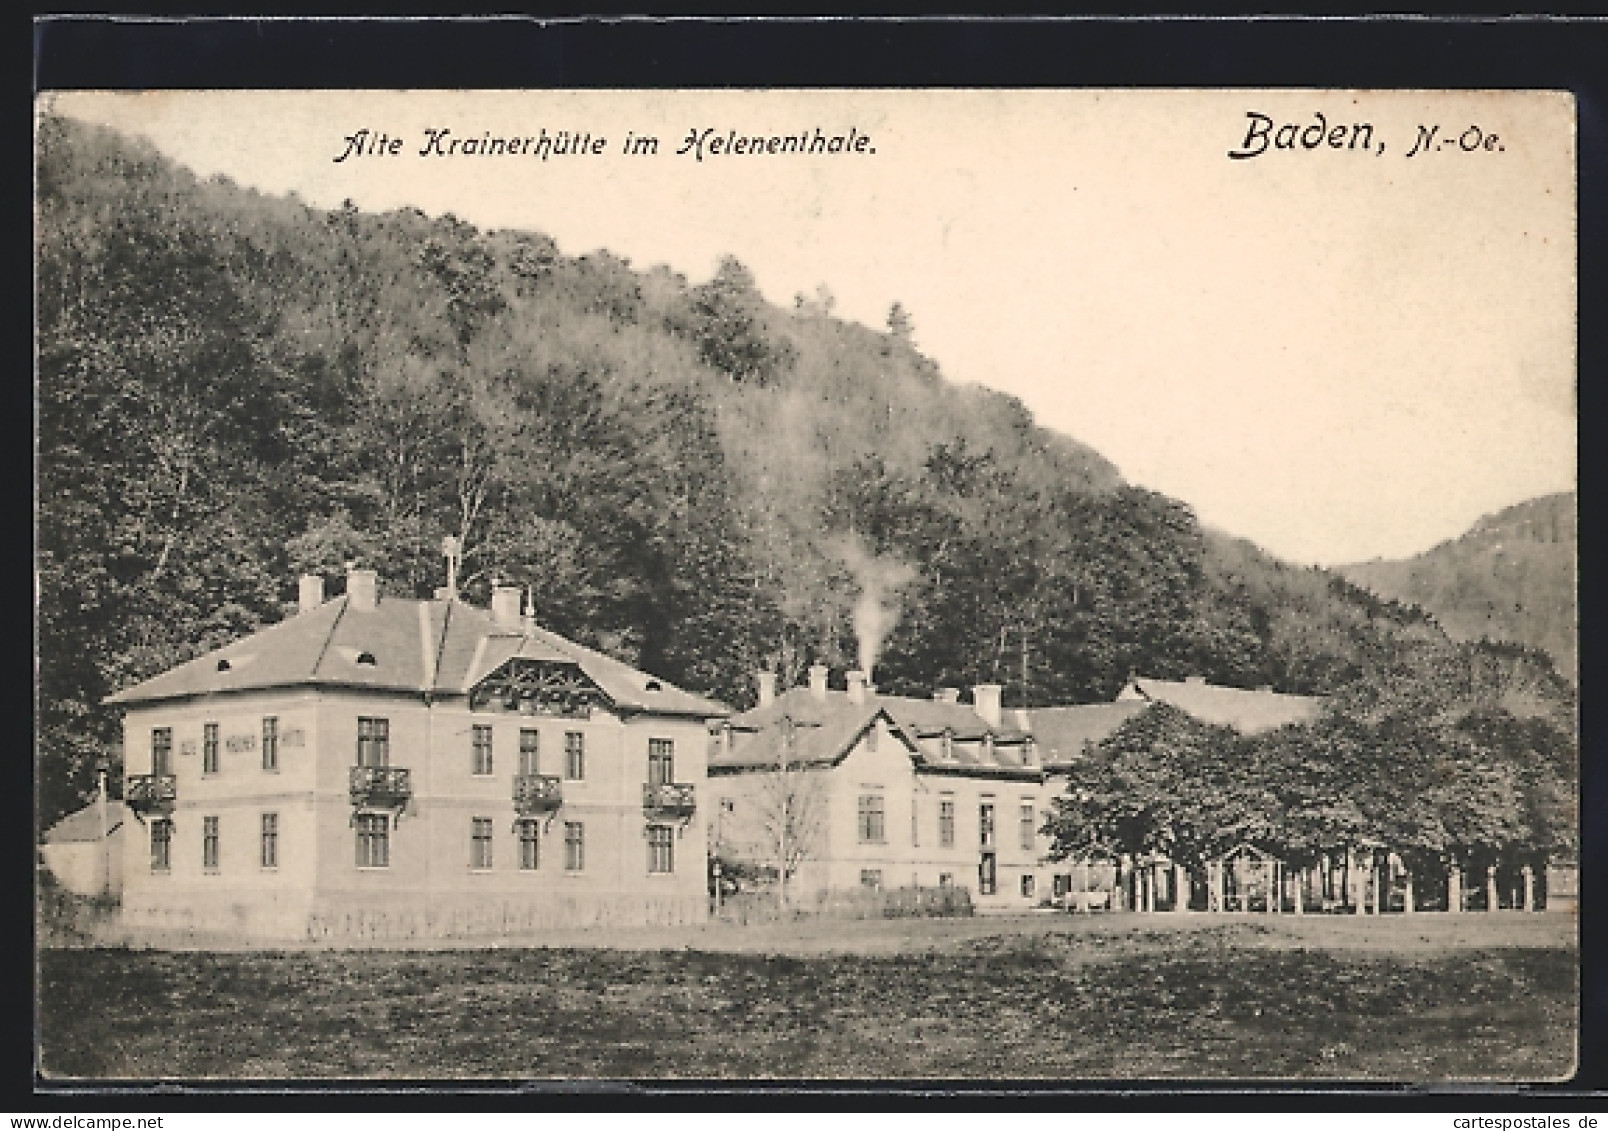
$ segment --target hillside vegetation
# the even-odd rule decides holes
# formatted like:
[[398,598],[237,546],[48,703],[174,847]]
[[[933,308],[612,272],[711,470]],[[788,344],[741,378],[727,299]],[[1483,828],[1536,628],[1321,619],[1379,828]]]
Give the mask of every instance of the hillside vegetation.
[[1510,640],[1546,651],[1566,677],[1577,679],[1577,634],[1576,567],[1578,547],[1576,493],[1566,492],[1531,500],[1482,518],[1465,534],[1405,561],[1378,560],[1341,567],[1339,571],[1356,584],[1388,598],[1421,606],[1456,640],[1469,641],[1485,638]]
[[189,174],[143,144],[65,119],[40,125],[37,174],[39,679],[40,815],[47,822],[85,796],[97,757],[118,758],[118,725],[103,696],[287,614],[298,573],[315,570],[337,584],[348,561],[378,569],[384,593],[425,596],[443,582],[442,536],[462,540],[466,596],[483,602],[492,579],[533,587],[539,618],[558,631],[737,707],[752,702],[752,673],[764,666],[793,681],[810,662],[870,665],[884,690],[924,695],[937,685],[1003,682],[1006,704],[1093,701],[1110,697],[1130,671],[1317,693],[1431,670],[1457,703],[1570,720],[1573,696],[1541,653],[1517,646],[1457,646],[1420,610],[1374,597],[1331,573],[1282,565],[1249,544],[1204,532],[1187,505],[1126,483],[1095,451],[1036,425],[1022,403],[995,392],[952,385],[911,344],[909,313],[893,310],[886,333],[835,318],[826,293],[786,311],[766,303],[737,259],[696,285],[665,266],[642,271],[606,252],[570,258],[539,232],[481,231],[451,216],[319,209]]

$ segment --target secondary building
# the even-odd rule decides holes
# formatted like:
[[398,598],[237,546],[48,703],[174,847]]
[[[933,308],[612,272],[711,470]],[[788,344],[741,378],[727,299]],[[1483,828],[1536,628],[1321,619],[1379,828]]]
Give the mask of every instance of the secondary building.
[[808,684],[776,695],[774,674],[759,675],[759,706],[720,723],[708,770],[716,807],[709,834],[716,859],[773,876],[785,866],[797,895],[861,886],[967,886],[980,910],[1021,910],[1092,890],[1107,894],[1116,876],[1110,861],[1048,861],[1049,839],[1040,831],[1055,799],[1064,795],[1089,749],[1156,702],[1167,702],[1201,719],[1251,732],[1314,718],[1322,703],[1314,698],[1214,686],[1196,678],[1178,682],[1132,678],[1114,703],[1004,709],[999,685],[977,685],[964,705],[957,689],[940,689],[932,699],[880,695],[861,672],[847,672],[843,691],[830,688],[827,668],[811,667]]
[[255,937],[355,939],[500,935],[544,927],[697,922],[707,916],[703,784],[709,725],[727,709],[539,627],[511,587],[496,587],[489,610],[468,605],[448,589],[425,601],[379,596],[374,571],[353,569],[341,597],[325,601],[320,577],[303,577],[299,614],[110,697],[124,709],[125,801],[137,820],[125,836],[123,915],[127,926],[227,930]]
[[1059,897],[1072,888],[1078,865],[1046,861],[1049,842],[1040,830],[1052,799],[1062,793],[1088,743],[1097,742],[1147,705],[1142,703],[1005,711],[997,684],[974,687],[970,704],[961,704],[958,689],[941,689],[931,700],[878,694],[861,672],[848,672],[844,691],[828,688],[828,669],[816,665],[807,684],[776,696],[773,675],[760,675],[760,705],[719,725],[708,771],[716,809],[710,834],[715,858],[774,875],[784,865],[799,896],[847,887],[965,886],[981,910],[1023,909]]

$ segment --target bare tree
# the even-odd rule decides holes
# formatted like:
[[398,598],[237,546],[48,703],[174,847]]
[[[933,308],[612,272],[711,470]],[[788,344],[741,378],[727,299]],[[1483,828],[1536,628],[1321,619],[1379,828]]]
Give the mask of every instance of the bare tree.
[[797,759],[796,733],[790,719],[783,719],[777,769],[763,774],[755,798],[760,847],[764,850],[778,877],[778,902],[784,913],[788,905],[788,881],[815,851],[826,814],[826,794],[824,776],[800,764]]

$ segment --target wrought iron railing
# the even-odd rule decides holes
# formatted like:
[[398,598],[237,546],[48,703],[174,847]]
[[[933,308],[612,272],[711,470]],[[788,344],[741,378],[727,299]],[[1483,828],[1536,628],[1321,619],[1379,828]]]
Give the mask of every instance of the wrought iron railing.
[[649,817],[683,819],[691,817],[696,810],[695,788],[692,784],[674,783],[647,784],[643,788],[643,810]]
[[138,813],[157,812],[171,812],[176,800],[176,776],[171,774],[133,774],[126,777],[124,791],[124,803]]
[[351,804],[361,806],[401,809],[406,806],[411,797],[410,772],[407,768],[355,766],[350,769],[349,783]]
[[535,816],[555,811],[563,805],[561,780],[556,776],[536,774],[519,774],[514,779],[513,801],[517,812],[522,816]]

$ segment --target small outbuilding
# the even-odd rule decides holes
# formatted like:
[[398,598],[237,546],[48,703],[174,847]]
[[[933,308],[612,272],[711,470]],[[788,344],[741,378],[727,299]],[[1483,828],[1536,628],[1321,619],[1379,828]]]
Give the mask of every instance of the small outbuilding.
[[120,800],[98,800],[62,818],[45,833],[40,851],[46,866],[62,887],[76,894],[87,896],[119,896],[122,890],[122,839],[128,811]]

